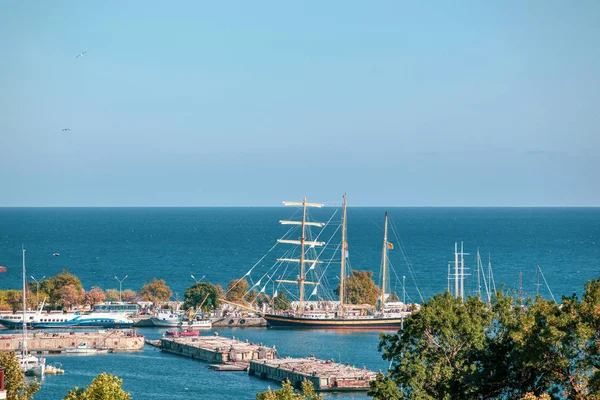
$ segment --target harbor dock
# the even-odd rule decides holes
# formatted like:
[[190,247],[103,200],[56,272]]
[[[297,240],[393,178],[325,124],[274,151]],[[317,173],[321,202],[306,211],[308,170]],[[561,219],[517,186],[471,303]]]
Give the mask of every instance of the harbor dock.
[[369,389],[371,381],[376,380],[376,373],[365,368],[358,368],[333,362],[333,360],[321,360],[314,357],[300,358],[277,358],[277,352],[276,348],[230,338],[221,337],[216,336],[184,337],[164,337],[159,340],[146,340],[147,344],[159,348],[163,351],[199,360],[211,364],[210,368],[219,371],[246,371],[250,374],[266,379],[282,382],[288,379],[294,386],[299,387],[304,380],[310,380],[317,391],[365,391]]
[[277,350],[273,347],[269,347],[245,341],[217,336],[200,336],[197,337],[160,338],[160,349],[163,351],[199,360],[213,364],[238,363],[247,363],[252,360],[265,360],[277,358]]
[[305,358],[287,358],[264,360],[251,360],[249,367],[249,374],[258,376],[262,378],[282,382],[288,379],[293,386],[299,388],[304,380],[311,381],[316,391],[367,391],[370,387],[370,382],[376,380],[376,373],[368,370],[364,367],[361,369],[350,366],[328,361],[317,359],[313,357]]
[[[37,355],[41,354],[56,355],[64,353],[66,348],[72,348],[78,346],[82,343],[87,343],[88,347],[114,352],[138,351],[142,349],[144,344],[144,336],[137,334],[132,331],[110,330],[105,331],[87,332],[68,332],[50,333],[39,331],[27,332],[27,342],[30,353]],[[3,351],[19,351],[23,338],[22,334],[2,334],[0,337],[0,349]]]

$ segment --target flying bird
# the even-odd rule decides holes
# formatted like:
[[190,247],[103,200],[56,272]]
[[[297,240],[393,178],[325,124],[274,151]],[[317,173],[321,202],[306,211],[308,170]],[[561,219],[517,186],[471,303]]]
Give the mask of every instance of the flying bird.
[[63,133],[65,131],[69,131],[72,129],[68,128],[64,128],[62,129]]
[[81,53],[76,56],[76,58],[78,58],[84,56],[84,54],[88,53],[85,51]]

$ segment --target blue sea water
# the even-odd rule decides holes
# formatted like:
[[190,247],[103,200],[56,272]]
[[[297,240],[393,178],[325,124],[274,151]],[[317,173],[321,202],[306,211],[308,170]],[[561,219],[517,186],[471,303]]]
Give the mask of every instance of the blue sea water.
[[[119,288],[117,280],[127,275],[122,288],[137,290],[154,277],[164,279],[179,299],[194,281],[190,275],[224,285],[232,279],[243,276],[287,230],[277,222],[291,217],[295,210],[280,208],[0,208],[0,265],[7,266],[7,272],[0,275],[0,289],[21,288],[21,244],[27,247],[28,275],[39,279],[59,273],[64,267],[81,278],[84,287]],[[467,293],[476,290],[475,253],[479,248],[485,263],[491,257],[496,282],[512,290],[519,290],[521,273],[524,293],[533,296],[537,290],[536,266],[540,266],[555,297],[582,293],[585,281],[598,277],[600,270],[600,208],[354,208],[348,210],[348,237],[351,266],[355,269],[370,269],[378,277],[380,268],[384,211],[389,211],[393,228],[389,239],[396,246],[389,254],[394,268],[390,283],[393,290],[401,294],[402,276],[406,276],[406,291],[410,300],[420,302],[420,294],[426,298],[447,288],[447,264],[454,259],[454,241],[464,241],[467,267],[471,268],[466,284]],[[59,399],[73,386],[85,386],[99,373],[104,371],[118,375],[124,380],[123,386],[137,399],[170,398],[253,399],[255,393],[278,385],[239,373],[220,373],[207,370],[205,364],[165,354],[147,347],[143,352],[85,357],[53,357],[50,361],[62,362],[66,375],[46,377],[38,399]],[[377,350],[378,332],[282,331],[225,328],[217,330],[221,335],[234,336],[277,346],[281,355],[302,356],[312,354],[378,370],[386,367]],[[256,282],[280,253],[271,252],[251,273],[250,277]],[[327,221],[335,209],[328,207],[311,211],[316,220]],[[151,338],[160,336],[163,331],[143,328],[142,333]],[[325,271],[329,282],[336,282],[336,265]],[[545,298],[551,297],[544,284],[539,290]],[[412,269],[407,267],[401,248],[410,261]],[[344,399],[362,396],[344,395]]]

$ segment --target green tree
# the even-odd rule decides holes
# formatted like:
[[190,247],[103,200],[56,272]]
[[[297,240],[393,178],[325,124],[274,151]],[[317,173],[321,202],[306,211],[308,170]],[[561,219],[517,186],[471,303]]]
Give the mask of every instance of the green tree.
[[5,367],[5,388],[7,392],[7,400],[27,400],[32,399],[34,395],[40,388],[40,383],[36,380],[26,382],[18,358],[14,352],[0,352],[0,366]]
[[194,308],[202,304],[202,310],[207,311],[213,310],[218,307],[220,303],[218,290],[216,286],[208,282],[197,282],[186,290],[184,296],[184,309]]
[[277,310],[285,311],[290,309],[291,307],[291,301],[286,297],[285,292],[281,291],[278,295],[274,297],[273,302],[274,300],[274,308]]
[[108,289],[105,291],[106,299],[106,300],[111,301],[118,301],[119,299],[119,291],[116,289]]
[[64,400],[131,400],[131,395],[127,392],[126,392],[121,388],[122,384],[122,380],[116,376],[105,373],[102,373],[96,377],[86,389],[76,387],[68,392],[67,396],[64,397]]
[[[22,290],[7,290],[6,293],[6,302],[10,307],[13,312],[15,312],[22,309],[22,294]],[[26,304],[27,308],[33,309],[37,309],[36,297],[34,293],[27,289],[26,298]]]
[[[350,304],[367,304],[375,306],[380,298],[381,292],[379,288],[376,285],[372,278],[374,272],[366,271],[361,271],[353,270],[351,276],[345,279],[345,286],[346,302]],[[334,293],[339,296],[340,288],[339,283]]]
[[456,299],[448,293],[435,296],[423,304],[419,312],[411,314],[404,323],[404,330],[394,335],[382,334],[380,346],[384,359],[392,361],[391,377],[402,389],[404,395],[410,399],[442,399],[446,400],[476,398],[479,388],[475,383],[474,376],[477,372],[477,359],[473,356],[486,347],[488,338],[485,329],[491,325],[491,312],[485,303],[476,298],[469,297],[463,305],[462,299]]
[[266,392],[258,393],[256,396],[257,400],[321,400],[324,398],[315,392],[312,382],[306,380],[302,382],[301,393],[297,393],[293,388],[289,380],[287,380],[282,383],[282,388],[274,391],[269,388]]
[[382,335],[380,349],[384,350],[383,357],[391,362],[390,377],[407,399],[472,399],[503,398],[512,399],[535,398],[562,398],[571,400],[600,399],[597,383],[600,343],[600,282],[589,281],[581,302],[575,297],[563,297],[561,305],[538,298],[534,301],[529,299],[522,305],[500,291],[489,305],[474,297],[469,297],[464,303],[459,299],[454,299],[449,293],[435,296],[424,304],[419,311],[406,318],[403,331],[393,335]]
[[155,278],[150,282],[144,285],[139,292],[140,297],[145,301],[150,301],[153,303],[165,302],[169,300],[172,295],[172,291],[166,284],[164,280],[159,280]]
[[380,373],[377,376],[375,381],[370,382],[370,388],[367,394],[372,397],[376,400],[400,400],[405,398],[402,392],[398,388],[394,381],[390,377],[386,377]]
[[63,305],[65,299],[61,298],[60,290],[64,287],[70,285],[74,287],[77,293],[83,293],[83,287],[78,277],[70,273],[65,268],[61,273],[40,282],[40,292],[46,293],[49,298],[49,303],[54,306]]
[[227,285],[225,298],[229,301],[239,303],[244,302],[244,298],[249,287],[248,282],[243,278],[237,280],[233,280]]
[[270,304],[270,296],[264,293],[259,293],[255,300],[256,305],[258,308],[262,308],[263,306],[263,304]]

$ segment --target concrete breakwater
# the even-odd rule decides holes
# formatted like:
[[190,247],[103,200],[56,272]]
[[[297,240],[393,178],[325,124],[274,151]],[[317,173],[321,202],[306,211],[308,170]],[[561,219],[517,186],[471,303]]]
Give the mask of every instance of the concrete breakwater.
[[365,391],[369,389],[371,381],[375,380],[377,374],[364,368],[360,369],[351,366],[318,359],[312,356],[307,358],[277,358],[278,354],[276,348],[230,338],[215,336],[201,336],[197,337],[186,337],[162,338],[158,341],[145,341],[150,345],[157,347],[163,351],[219,365],[212,365],[217,370],[246,370],[252,375],[281,382],[288,380],[298,388],[304,380],[310,380],[317,391]]
[[282,382],[286,380],[290,381],[292,385],[299,388],[302,382],[305,380],[311,381],[316,391],[359,391],[368,390],[370,386],[370,382],[376,379],[376,373],[370,371],[365,368],[361,369],[331,361],[319,360],[314,357],[304,358],[294,358],[286,357],[286,358],[267,360],[251,360],[249,367],[249,374],[258,376],[262,378],[274,380]]
[[[106,349],[113,352],[136,351],[142,349],[144,344],[144,336],[137,334],[133,331],[107,330],[106,331],[86,332],[68,332],[50,333],[39,331],[27,332],[27,345],[30,352],[34,354],[60,354],[64,349],[78,346],[82,343],[87,343],[88,347],[102,349]],[[16,351],[21,349],[23,337],[21,334],[4,334],[0,336],[0,349],[3,351]]]
[[228,338],[217,336],[200,336],[196,337],[163,338],[159,341],[161,350],[167,352],[200,360],[209,363],[249,362],[251,360],[273,359],[277,357],[277,349],[245,341],[240,341],[232,338]]

